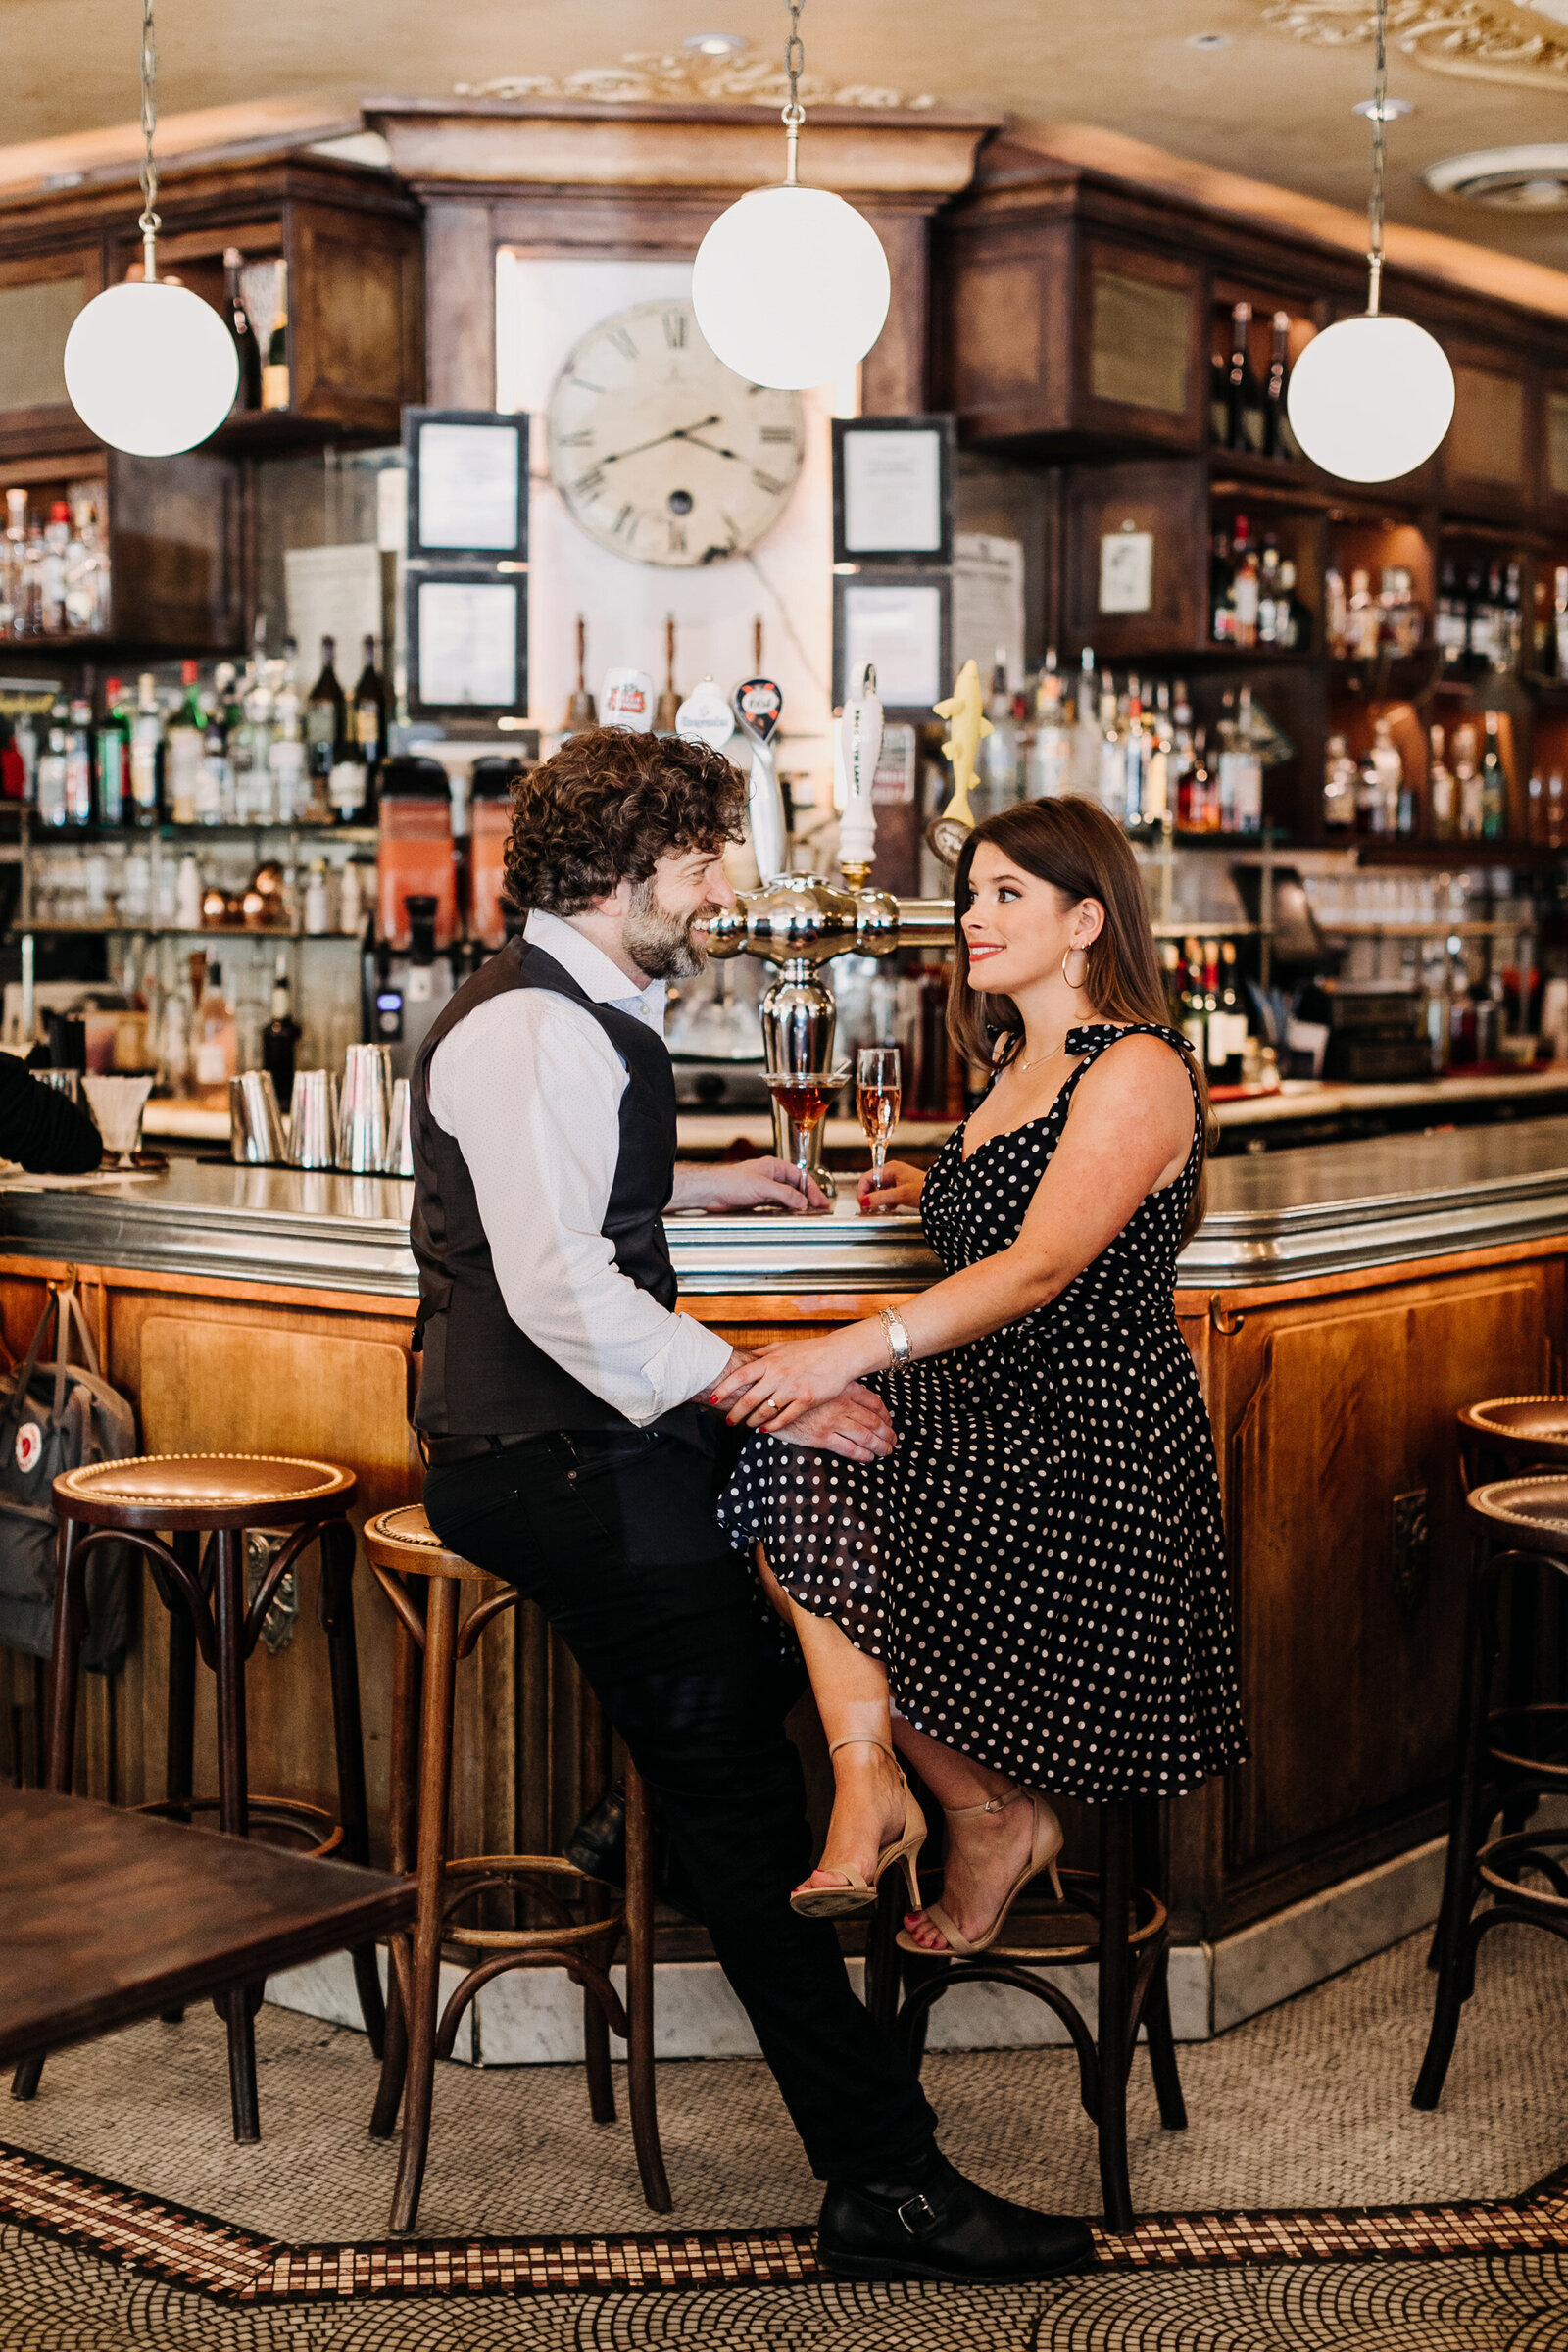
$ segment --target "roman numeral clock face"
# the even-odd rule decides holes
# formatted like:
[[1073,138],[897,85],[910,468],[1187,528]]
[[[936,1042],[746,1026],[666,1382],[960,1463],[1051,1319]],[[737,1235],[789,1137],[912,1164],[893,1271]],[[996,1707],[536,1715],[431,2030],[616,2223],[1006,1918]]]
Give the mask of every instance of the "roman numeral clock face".
[[574,347],[552,392],[546,420],[550,471],[575,520],[592,539],[631,561],[662,566],[694,566],[740,554],[757,542],[776,520],[794,490],[802,460],[804,411],[799,394],[751,385],[721,363],[705,343],[689,302],[670,300],[634,306],[596,324]]

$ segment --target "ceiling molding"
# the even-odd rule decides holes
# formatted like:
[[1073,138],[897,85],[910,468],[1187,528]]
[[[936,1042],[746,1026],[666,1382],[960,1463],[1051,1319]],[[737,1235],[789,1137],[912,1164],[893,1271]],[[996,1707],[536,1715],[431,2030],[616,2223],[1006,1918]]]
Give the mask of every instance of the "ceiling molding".
[[[1446,75],[1568,92],[1568,11],[1545,0],[1388,0],[1389,46],[1429,71]],[[1336,48],[1372,43],[1377,12],[1366,0],[1270,0],[1263,12],[1265,21],[1315,46]]]
[[[740,102],[780,109],[791,95],[785,69],[772,58],[710,58],[695,53],[625,52],[616,66],[581,68],[561,77],[532,74],[502,75],[476,82],[460,81],[453,86],[456,97],[485,99],[568,99],[617,105],[662,101],[709,103]],[[906,97],[891,89],[869,84],[836,84],[821,75],[804,74],[799,79],[799,100],[810,109],[827,105],[875,111],[921,111],[933,109],[937,102],[927,94]]]

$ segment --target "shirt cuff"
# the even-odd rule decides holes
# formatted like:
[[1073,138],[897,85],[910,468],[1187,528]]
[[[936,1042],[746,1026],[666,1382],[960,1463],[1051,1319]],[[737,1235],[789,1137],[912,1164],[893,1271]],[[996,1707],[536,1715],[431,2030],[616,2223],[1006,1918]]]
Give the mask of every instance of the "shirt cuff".
[[731,1344],[688,1314],[673,1313],[669,1333],[642,1367],[653,1396],[645,1416],[636,1416],[640,1426],[645,1424],[708,1390],[717,1381],[732,1353]]

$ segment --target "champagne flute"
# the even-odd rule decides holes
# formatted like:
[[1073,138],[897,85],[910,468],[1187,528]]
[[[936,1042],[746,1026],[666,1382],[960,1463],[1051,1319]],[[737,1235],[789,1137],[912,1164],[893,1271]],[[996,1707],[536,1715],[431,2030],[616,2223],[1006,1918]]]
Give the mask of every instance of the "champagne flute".
[[902,1099],[901,1058],[898,1047],[862,1047],[858,1055],[857,1084],[858,1116],[870,1146],[872,1167],[879,1184],[888,1149],[898,1122]]

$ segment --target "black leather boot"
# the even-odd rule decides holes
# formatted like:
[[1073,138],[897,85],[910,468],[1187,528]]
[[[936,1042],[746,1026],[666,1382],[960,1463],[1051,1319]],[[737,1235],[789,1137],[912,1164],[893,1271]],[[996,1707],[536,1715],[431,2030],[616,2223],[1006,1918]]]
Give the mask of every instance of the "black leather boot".
[[818,2224],[818,2257],[829,2274],[865,2278],[916,2277],[956,2281],[998,2282],[1028,2280],[1086,2266],[1094,2255],[1091,2230],[1084,2221],[1035,2211],[991,2194],[967,2180],[935,2149],[904,2178],[885,2182],[828,2183]]

